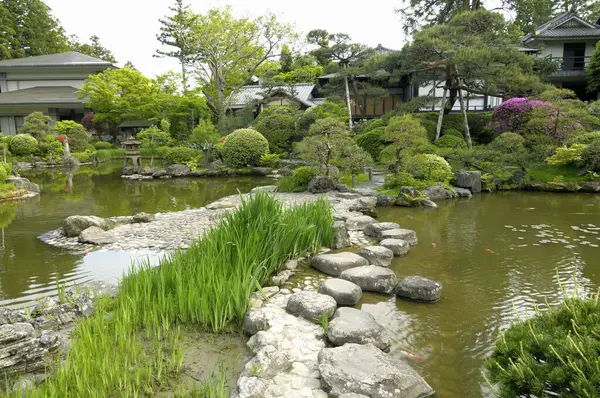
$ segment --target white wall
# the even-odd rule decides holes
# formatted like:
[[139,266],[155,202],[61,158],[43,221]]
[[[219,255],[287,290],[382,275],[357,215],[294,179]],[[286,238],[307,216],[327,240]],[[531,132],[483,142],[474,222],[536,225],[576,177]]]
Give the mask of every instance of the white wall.
[[[419,87],[419,96],[426,96],[430,95],[434,96],[434,103],[420,109],[423,111],[435,111],[439,109],[443,95],[443,89],[438,87],[434,89],[433,84],[427,84],[427,85]],[[465,100],[465,106],[468,106],[468,111],[480,111],[484,109],[485,102],[483,96],[474,96],[472,93],[470,97],[463,90],[463,97]],[[488,96],[488,106],[495,107],[502,103],[502,98]],[[457,99],[453,107],[453,111],[460,112],[460,103]]]
[[39,67],[41,68],[18,69],[14,70],[8,69],[0,70],[0,72],[6,72],[7,76],[6,81],[7,91],[12,91],[36,87],[59,86],[69,86],[77,88],[81,88],[85,79],[90,75],[100,71],[95,68],[71,68],[67,67],[57,68]]
[[598,40],[549,40],[542,43],[542,47],[541,55],[546,56],[550,55],[554,57],[562,58],[564,54],[564,43],[579,43],[586,42],[585,56],[591,56],[595,48],[596,44]]
[[5,135],[15,135],[16,133],[16,129],[15,125],[14,118],[13,116],[3,116],[5,117],[0,117],[0,132],[4,134]]

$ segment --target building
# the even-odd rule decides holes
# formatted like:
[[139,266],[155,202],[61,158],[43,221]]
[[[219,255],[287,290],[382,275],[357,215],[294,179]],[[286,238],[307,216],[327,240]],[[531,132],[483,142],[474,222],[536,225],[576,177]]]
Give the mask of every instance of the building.
[[524,46],[537,49],[537,56],[543,58],[556,61],[559,65],[559,70],[550,77],[550,81],[559,88],[566,88],[572,90],[583,100],[596,99],[597,94],[590,95],[587,91],[586,69],[600,36],[600,25],[588,22],[572,13],[565,13],[536,28],[534,33],[530,33],[521,39]]
[[81,88],[86,78],[90,75],[102,72],[106,69],[113,67],[112,63],[75,52],[64,53],[38,56],[0,61],[0,132],[9,135],[14,135],[23,123],[24,117],[33,112],[40,111],[51,117],[53,121],[70,120],[80,121],[83,117],[85,109],[82,100],[78,99],[76,91]]
[[270,106],[295,106],[302,110],[305,110],[313,106],[323,103],[324,99],[316,97],[316,88],[315,84],[305,83],[300,84],[280,85],[273,86],[255,85],[244,86],[229,98],[229,110],[235,112],[240,110],[248,106],[253,106],[256,117],[262,111],[263,107]]

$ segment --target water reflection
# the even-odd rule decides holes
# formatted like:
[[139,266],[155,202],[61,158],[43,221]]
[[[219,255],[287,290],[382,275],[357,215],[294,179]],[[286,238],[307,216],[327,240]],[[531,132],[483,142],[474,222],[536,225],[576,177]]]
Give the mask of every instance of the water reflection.
[[272,183],[271,179],[250,177],[218,179],[183,179],[140,181],[125,180],[120,177],[122,163],[102,164],[97,167],[82,167],[76,170],[45,169],[21,174],[40,185],[41,195],[26,201],[0,204],[0,305],[8,304],[21,305],[55,291],[57,279],[69,284],[83,282],[89,279],[116,278],[129,268],[133,260],[137,259],[140,253],[112,253],[102,252],[76,255],[44,244],[36,237],[60,226],[66,217],[77,214],[92,215],[103,217],[130,215],[140,212],[150,213],[176,211],[199,207],[225,196],[248,191],[256,186]]

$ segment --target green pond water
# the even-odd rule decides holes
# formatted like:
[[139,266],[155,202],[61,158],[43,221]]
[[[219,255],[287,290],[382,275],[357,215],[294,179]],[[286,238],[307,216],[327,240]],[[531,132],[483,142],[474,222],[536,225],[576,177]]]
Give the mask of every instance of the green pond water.
[[[42,243],[37,237],[43,233],[61,226],[64,219],[71,215],[93,215],[104,217],[130,215],[140,212],[150,213],[176,211],[201,207],[222,197],[240,192],[249,192],[253,187],[273,183],[269,178],[245,177],[135,181],[120,178],[122,163],[100,164],[98,168],[82,167],[73,173],[57,169],[23,172],[23,176],[40,185],[41,195],[35,198],[19,202],[0,202],[0,306],[20,307],[32,304],[38,299],[56,292],[57,282],[67,286],[92,280],[115,281],[125,273],[136,259],[147,258],[147,253],[137,253],[123,252],[113,253],[98,251],[86,255],[77,254]],[[150,259],[156,261],[159,255],[154,254]]]

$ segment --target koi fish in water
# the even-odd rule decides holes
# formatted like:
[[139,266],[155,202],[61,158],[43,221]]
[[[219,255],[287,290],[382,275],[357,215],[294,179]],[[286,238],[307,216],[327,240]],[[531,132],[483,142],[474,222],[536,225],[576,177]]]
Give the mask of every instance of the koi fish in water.
[[436,243],[432,242],[431,244],[434,249],[437,245]]
[[424,359],[411,353],[405,350],[400,350],[400,352],[406,356],[407,356],[416,360],[422,360]]
[[492,250],[488,248],[486,248],[485,251],[492,254],[498,254]]

